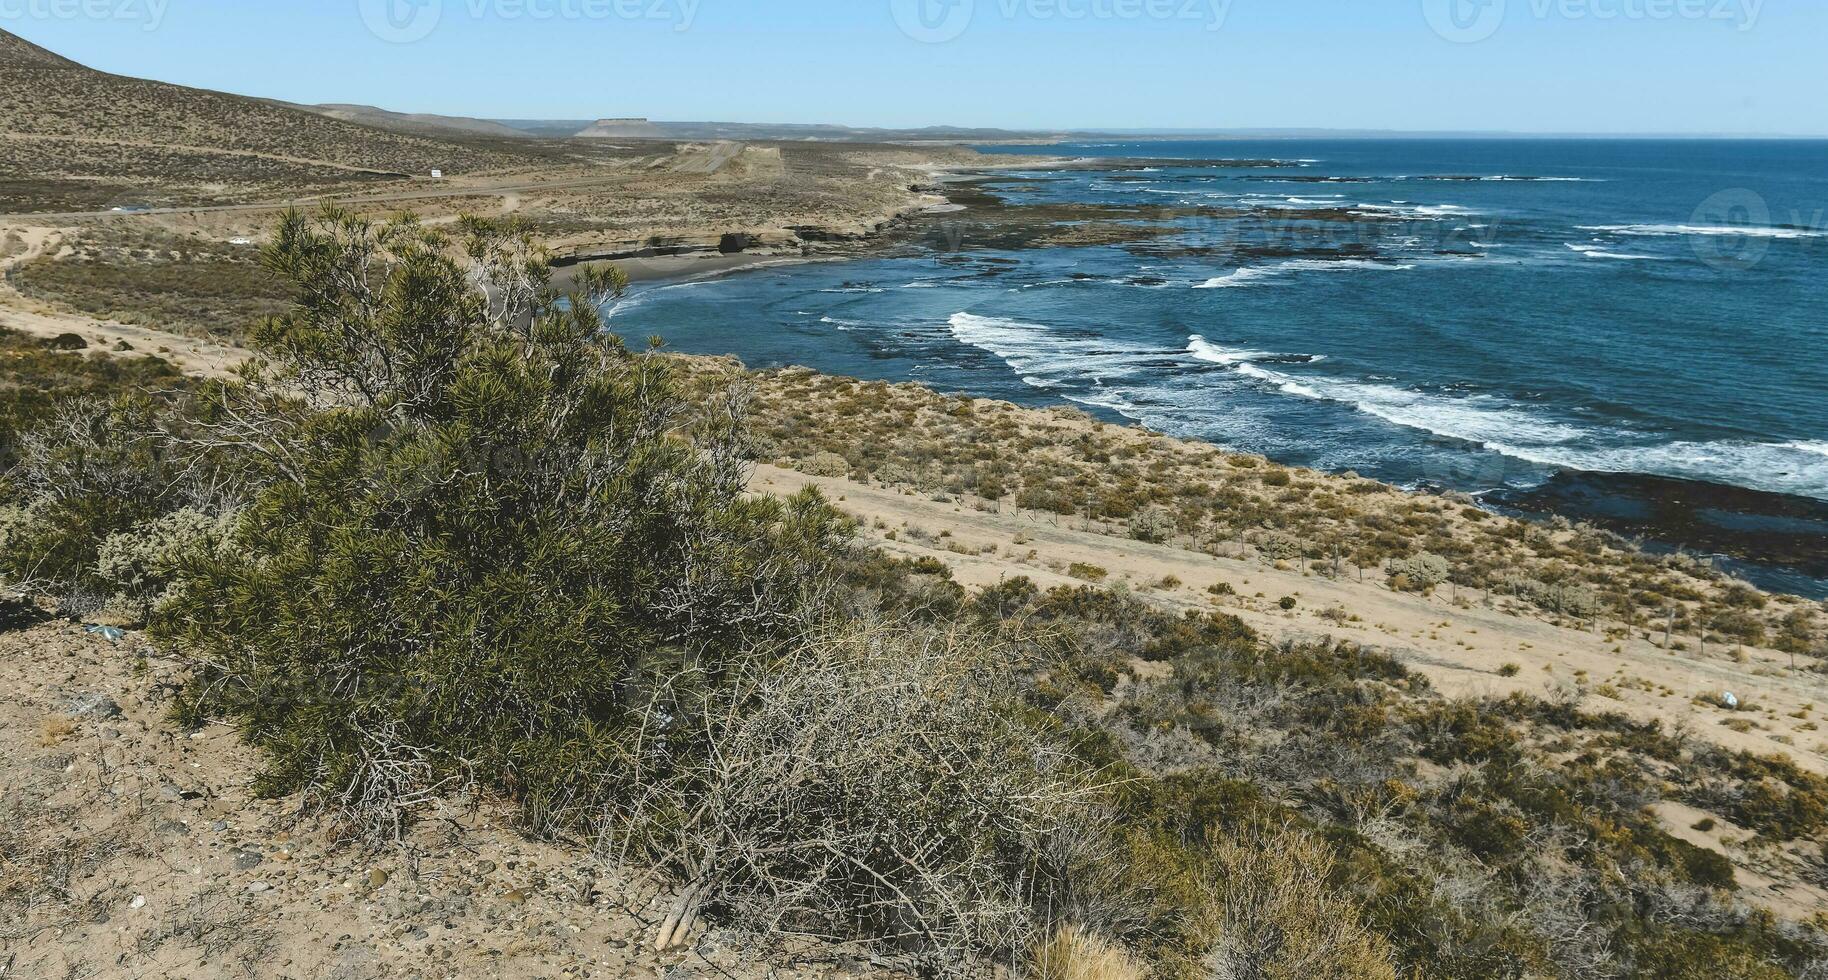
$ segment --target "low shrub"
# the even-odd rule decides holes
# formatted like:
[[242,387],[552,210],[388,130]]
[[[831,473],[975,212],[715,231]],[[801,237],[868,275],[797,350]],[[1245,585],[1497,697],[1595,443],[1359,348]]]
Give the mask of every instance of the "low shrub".
[[1214,938],[1205,963],[1209,977],[1233,980],[1262,977],[1348,977],[1363,980],[1395,980],[1397,973],[1389,944],[1365,927],[1358,904],[1333,885],[1334,859],[1328,848],[1295,829],[1285,827],[1268,831],[1254,831],[1237,838],[1216,835],[1210,840],[1215,874],[1208,880],[1212,894],[1207,931]]
[[1425,552],[1409,558],[1393,559],[1386,563],[1386,571],[1394,588],[1401,591],[1429,592],[1449,579],[1451,568],[1447,560],[1439,555]]
[[[687,883],[680,911],[682,937],[699,908],[717,908],[724,921],[758,937],[814,929],[823,934],[895,935],[919,954],[922,975],[970,975],[977,956],[1011,956],[1040,946],[1039,958],[1060,969],[1088,966],[1084,937],[1074,937],[1071,958],[1059,935],[1044,946],[1046,923],[1033,902],[1036,895],[1050,896],[1057,914],[1096,912],[1102,897],[1089,887],[1110,863],[1092,770],[1076,761],[1024,710],[1011,658],[980,634],[861,627],[795,647],[776,660],[749,662],[693,716],[706,718],[705,751],[657,731],[624,742],[631,763],[658,775],[606,794],[597,820],[604,845],[650,855],[676,870]],[[674,698],[662,694],[651,706],[655,713],[673,710]]]

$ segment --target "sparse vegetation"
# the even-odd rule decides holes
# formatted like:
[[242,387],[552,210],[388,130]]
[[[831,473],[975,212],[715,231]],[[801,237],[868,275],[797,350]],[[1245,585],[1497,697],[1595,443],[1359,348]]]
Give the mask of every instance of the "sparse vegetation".
[[785,369],[755,373],[757,438],[764,457],[796,469],[825,454],[843,458],[853,477],[891,487],[978,497],[1075,520],[1074,525],[1128,539],[1161,540],[1227,557],[1253,557],[1268,564],[1299,563],[1329,577],[1376,575],[1396,590],[1433,593],[1540,616],[1573,628],[1609,627],[1671,637],[1671,649],[1690,649],[1705,629],[1714,644],[1771,642],[1828,664],[1828,620],[1815,605],[1748,602],[1757,593],[1689,555],[1647,553],[1613,534],[1563,521],[1531,522],[1414,494],[1355,477],[1280,470],[1260,459],[1097,421],[1074,409],[1031,410],[981,401],[971,414],[954,413],[952,399],[916,385],[868,382]]
[[170,332],[241,343],[261,320],[285,311],[293,296],[291,285],[261,265],[257,248],[209,241],[200,237],[163,234],[121,226],[94,228],[68,244],[69,252],[43,256],[14,270],[8,279],[24,296],[50,302],[100,318],[147,326]]
[[[263,262],[298,285],[299,303],[249,335],[271,367],[175,396],[35,405],[25,412],[5,501],[8,584],[150,608],[155,638],[191,665],[176,711],[184,722],[231,717],[264,752],[263,791],[301,794],[376,839],[395,838],[430,799],[468,789],[510,800],[530,832],[573,835],[671,874],[680,897],[652,940],[671,947],[712,919],[762,944],[791,935],[863,942],[926,976],[984,976],[996,962],[1067,980],[1221,977],[1442,977],[1814,975],[1828,956],[1821,930],[1744,904],[1731,857],[1674,836],[1654,808],[1672,802],[1718,814],[1771,851],[1828,835],[1828,782],[1790,761],[1739,753],[1567,698],[1447,698],[1393,658],[1350,642],[1268,642],[1233,615],[1158,609],[1085,562],[1066,569],[1082,585],[1045,590],[1023,577],[968,591],[937,558],[903,561],[856,545],[851,524],[813,493],[782,500],[745,494],[752,417],[772,459],[817,446],[864,475],[898,474],[926,493],[967,497],[992,459],[1025,461],[999,486],[1059,503],[1093,498],[1084,521],[1133,537],[1132,519],[1210,549],[1245,548],[1270,560],[1348,561],[1440,587],[1489,588],[1514,566],[1559,597],[1544,615],[1577,616],[1591,575],[1641,576],[1697,610],[1725,603],[1762,615],[1715,578],[1584,538],[1298,472],[1307,504],[1278,504],[1253,490],[1279,471],[1061,417],[1057,432],[1027,432],[1000,409],[796,374],[765,377],[756,417],[739,373],[629,348],[603,332],[593,302],[624,284],[607,269],[580,275],[577,303],[551,295],[539,251],[514,228],[466,222],[461,264],[445,232],[330,213],[286,219]],[[815,427],[810,411],[851,406],[856,425]],[[986,440],[938,439],[934,426],[967,426]],[[913,433],[869,442],[878,424]],[[908,540],[947,540],[910,525]]]

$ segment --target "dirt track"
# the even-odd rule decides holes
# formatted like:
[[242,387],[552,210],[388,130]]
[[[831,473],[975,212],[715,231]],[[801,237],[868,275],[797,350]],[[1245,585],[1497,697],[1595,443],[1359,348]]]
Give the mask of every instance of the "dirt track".
[[[1004,506],[995,510],[766,466],[760,468],[751,487],[776,494],[815,485],[840,508],[863,519],[869,541],[903,557],[934,557],[948,564],[961,584],[977,587],[1024,575],[1044,586],[1085,584],[1067,573],[1075,563],[1103,568],[1110,575],[1104,584],[1122,584],[1151,601],[1183,609],[1216,609],[1237,615],[1268,637],[1338,637],[1385,651],[1422,673],[1446,694],[1472,696],[1585,689],[1588,707],[1681,726],[1731,749],[1792,756],[1803,767],[1828,774],[1827,741],[1803,706],[1828,705],[1828,677],[1809,671],[1790,672],[1788,658],[1771,651],[1747,650],[1742,664],[1726,649],[1672,654],[1639,636],[1616,645],[1584,629],[1561,627],[1536,616],[1506,612],[1482,593],[1462,592],[1459,605],[1446,590],[1427,597],[1392,591],[1379,580],[1332,579],[1246,560],[1226,558],[1079,529],[1074,520]],[[1730,713],[1692,699],[1728,691],[1759,708],[1756,712]],[[1230,585],[1238,595],[1219,599],[1206,590],[1220,582]],[[1745,732],[1722,724],[1730,720],[1755,724]],[[1278,607],[1283,596],[1297,599],[1293,612]],[[1502,676],[1507,663],[1521,668],[1513,677]]]

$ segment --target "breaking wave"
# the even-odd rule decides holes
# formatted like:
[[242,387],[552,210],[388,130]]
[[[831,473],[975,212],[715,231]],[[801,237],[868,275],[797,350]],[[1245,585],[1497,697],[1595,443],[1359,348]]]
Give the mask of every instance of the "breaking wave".
[[1647,237],[1698,236],[1723,237],[1751,237],[1787,240],[1828,237],[1828,231],[1775,225],[1695,225],[1673,224],[1634,224],[1626,225],[1578,226],[1580,230],[1620,235]]
[[1740,486],[1758,490],[1828,500],[1828,444],[1807,442],[1767,443],[1737,441],[1680,441],[1653,445],[1600,447],[1567,446],[1548,448],[1496,443],[1487,446],[1494,451],[1539,464],[1603,473],[1636,473]]
[[1294,396],[1349,405],[1361,412],[1400,426],[1421,430],[1442,437],[1487,445],[1507,441],[1538,445],[1560,445],[1590,437],[1590,433],[1580,427],[1543,419],[1492,395],[1456,397],[1436,395],[1380,384],[1321,378],[1298,378],[1251,363],[1241,364],[1239,372]]
[[1415,265],[1362,259],[1331,260],[1311,259],[1294,259],[1273,266],[1261,267],[1241,267],[1224,276],[1213,278],[1192,287],[1198,289],[1234,288],[1252,285],[1290,273],[1309,271],[1343,272],[1350,271],[1403,271],[1415,269]]
[[1598,259],[1604,259],[1638,261],[1657,261],[1661,258],[1657,256],[1623,253],[1610,251],[1607,247],[1598,245],[1587,245],[1568,243],[1567,248],[1586,257]]

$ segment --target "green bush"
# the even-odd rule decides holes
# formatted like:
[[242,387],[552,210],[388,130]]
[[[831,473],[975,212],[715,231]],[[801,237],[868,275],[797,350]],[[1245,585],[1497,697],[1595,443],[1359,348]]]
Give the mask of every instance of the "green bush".
[[1452,568],[1446,559],[1438,555],[1425,552],[1409,558],[1394,559],[1386,563],[1386,570],[1394,588],[1403,591],[1427,592],[1447,581]]
[[745,496],[740,390],[697,406],[687,403],[665,358],[631,351],[604,332],[593,300],[622,288],[616,275],[586,274],[572,303],[538,290],[545,270],[523,237],[473,223],[467,246],[491,295],[478,290],[441,235],[404,223],[379,226],[333,212],[316,221],[289,215],[265,259],[297,284],[302,303],[255,334],[274,369],[224,392],[225,415],[248,420],[248,452],[285,461],[239,515],[224,547],[190,556],[155,633],[194,663],[188,711],[234,715],[271,755],[266,790],[319,789],[385,829],[399,819],[388,803],[450,779],[472,780],[523,800],[534,822],[564,821],[569,802],[612,791],[628,763],[626,738],[646,724],[655,686],[676,690],[673,721],[690,732],[691,690],[715,684],[740,660],[798,633],[816,583],[851,531],[814,493],[785,500]]

